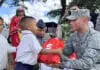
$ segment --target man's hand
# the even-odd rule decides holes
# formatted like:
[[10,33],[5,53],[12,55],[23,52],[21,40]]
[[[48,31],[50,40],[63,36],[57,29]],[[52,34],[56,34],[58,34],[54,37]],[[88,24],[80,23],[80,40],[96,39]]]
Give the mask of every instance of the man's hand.
[[62,49],[60,48],[58,49],[42,49],[40,53],[41,54],[57,54],[61,55],[62,53]]
[[57,49],[53,50],[60,55],[63,53],[61,48]]
[[56,64],[46,64],[49,66],[55,68],[59,68],[60,67],[60,63]]

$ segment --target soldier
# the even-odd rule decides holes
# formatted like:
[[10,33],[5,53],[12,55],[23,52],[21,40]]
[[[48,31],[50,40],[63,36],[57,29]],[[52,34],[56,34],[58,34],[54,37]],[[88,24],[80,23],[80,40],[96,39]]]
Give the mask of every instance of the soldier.
[[[82,8],[78,5],[80,4],[74,4],[70,7],[70,11],[73,10],[78,10]],[[90,20],[89,19],[88,25],[89,27],[94,28],[94,23],[93,25],[94,22]],[[90,13],[91,19],[93,19],[93,17],[91,15]]]
[[81,9],[77,10],[74,10],[70,13],[72,14],[68,16],[65,18],[69,20],[69,25],[71,25],[71,31],[73,31],[73,33],[65,43],[64,55],[68,55],[72,53],[73,52],[75,52],[77,57],[75,60],[66,60],[62,62],[59,66],[63,68],[71,68],[75,70],[90,70],[94,68],[96,70],[100,70],[100,69],[97,69],[96,64],[97,63],[100,56],[99,57],[100,53],[99,55],[100,51],[100,33],[96,31],[92,28],[88,27],[88,22],[90,17],[90,13],[88,9]]

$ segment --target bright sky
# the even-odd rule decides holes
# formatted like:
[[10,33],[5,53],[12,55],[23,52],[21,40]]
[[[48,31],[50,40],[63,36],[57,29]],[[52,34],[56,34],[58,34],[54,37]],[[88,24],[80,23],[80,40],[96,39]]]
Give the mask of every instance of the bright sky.
[[[25,11],[26,14],[34,17],[38,20],[38,19],[42,19],[46,22],[51,21],[57,22],[57,18],[55,19],[50,19],[46,16],[47,12],[52,11],[50,10],[61,8],[60,1],[61,0],[52,0],[54,1],[50,0],[46,0],[48,1],[45,3],[41,2],[37,2],[37,0],[33,0],[36,1],[34,3],[26,2],[25,3],[25,4],[28,8],[29,9]],[[1,8],[0,6],[0,17],[1,15],[4,19],[6,23],[9,23],[12,16],[15,15],[16,7],[11,7],[7,5],[10,4],[11,4],[12,0],[7,0],[2,6]]]
[[9,8],[8,4],[10,4],[12,0],[7,0],[2,6],[1,8],[0,6],[0,13],[1,17],[3,15],[9,14],[12,8]]

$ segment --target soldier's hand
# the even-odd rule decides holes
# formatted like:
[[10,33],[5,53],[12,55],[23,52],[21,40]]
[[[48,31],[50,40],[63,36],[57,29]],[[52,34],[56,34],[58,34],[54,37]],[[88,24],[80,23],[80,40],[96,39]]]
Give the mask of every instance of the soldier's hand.
[[48,66],[55,68],[59,68],[60,67],[60,63],[56,64],[48,64]]
[[56,52],[60,55],[63,53],[61,48],[57,49],[56,48]]

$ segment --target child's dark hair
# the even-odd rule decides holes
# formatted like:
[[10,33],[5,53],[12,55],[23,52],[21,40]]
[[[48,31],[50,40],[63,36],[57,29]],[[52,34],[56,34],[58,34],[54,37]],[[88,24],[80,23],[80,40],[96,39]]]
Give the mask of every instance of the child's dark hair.
[[35,18],[30,16],[24,16],[21,20],[19,26],[20,24],[20,27],[23,31],[26,27],[26,24],[28,24],[28,21],[31,20],[35,20]]

